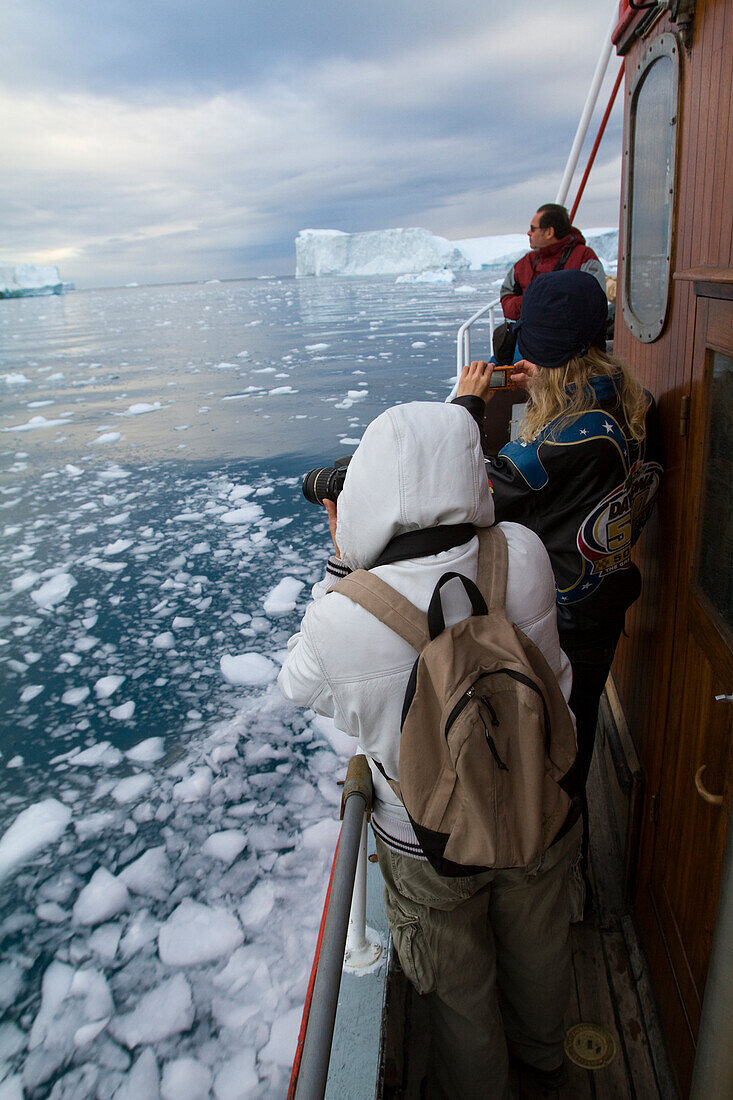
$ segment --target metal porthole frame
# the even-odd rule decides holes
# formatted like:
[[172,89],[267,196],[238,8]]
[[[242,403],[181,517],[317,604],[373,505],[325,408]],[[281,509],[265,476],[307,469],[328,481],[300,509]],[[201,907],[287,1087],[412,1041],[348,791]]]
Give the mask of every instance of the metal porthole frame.
[[[657,339],[664,329],[669,309],[671,274],[671,261],[676,223],[673,200],[676,188],[680,77],[681,65],[681,47],[675,34],[667,32],[658,37],[647,47],[638,63],[627,92],[627,120],[623,172],[623,198],[622,213],[623,225],[621,305],[623,319],[632,335],[643,342],[650,343]],[[664,303],[658,319],[651,323],[640,321],[631,307],[629,295],[629,260],[631,249],[631,232],[634,178],[634,143],[636,127],[636,107],[639,91],[653,65],[662,57],[669,58],[673,63],[673,96],[675,107],[670,124],[674,129],[671,151],[669,192],[672,208],[667,235],[664,286]]]

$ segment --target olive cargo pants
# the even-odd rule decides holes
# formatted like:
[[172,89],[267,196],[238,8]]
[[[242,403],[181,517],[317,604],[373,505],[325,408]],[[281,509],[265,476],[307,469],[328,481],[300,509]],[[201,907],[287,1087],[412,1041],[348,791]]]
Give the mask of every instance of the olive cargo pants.
[[528,868],[492,871],[461,878],[443,878],[428,864],[389,849],[377,838],[377,853],[385,884],[385,904],[393,939],[403,970],[418,992],[428,997],[432,1033],[432,1095],[443,1094],[453,1100],[508,1100],[507,1039],[518,1057],[542,1070],[555,1069],[563,1060],[563,1019],[570,993],[571,969],[569,923],[582,912],[583,888],[579,870],[581,822]]

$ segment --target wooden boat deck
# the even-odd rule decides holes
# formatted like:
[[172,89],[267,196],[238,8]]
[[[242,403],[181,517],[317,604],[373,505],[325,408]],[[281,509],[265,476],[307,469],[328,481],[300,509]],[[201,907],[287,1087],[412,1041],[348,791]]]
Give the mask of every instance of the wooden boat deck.
[[[513,1072],[511,1082],[513,1096],[520,1100],[637,1100],[679,1100],[666,1055],[643,957],[639,949],[634,928],[622,895],[622,857],[611,815],[611,801],[605,773],[598,763],[600,753],[596,753],[589,783],[591,857],[591,874],[594,890],[594,911],[583,923],[572,926],[574,992],[566,1021],[567,1029],[580,1022],[597,1025],[613,1035],[617,1053],[606,1067],[592,1071],[580,1068],[568,1060],[569,1082],[559,1090],[544,1089]],[[390,998],[405,999],[404,1013],[408,1021],[404,1035],[388,1041],[384,1093],[385,1100],[419,1100],[427,1053],[426,1044],[415,1039],[426,1034],[424,1014],[419,998],[406,983],[404,990],[393,990]]]

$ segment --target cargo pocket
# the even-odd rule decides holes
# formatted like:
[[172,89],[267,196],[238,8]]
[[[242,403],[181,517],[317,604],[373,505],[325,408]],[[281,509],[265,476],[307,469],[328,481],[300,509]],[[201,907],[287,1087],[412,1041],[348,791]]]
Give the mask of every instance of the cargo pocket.
[[393,940],[403,971],[418,993],[425,994],[435,991],[436,985],[435,969],[429,949],[417,915],[406,913],[394,900],[391,894],[387,891],[386,909]]
[[579,847],[577,855],[569,865],[568,874],[568,894],[570,917],[570,923],[578,923],[583,922],[586,892],[586,888],[581,869],[582,854]]

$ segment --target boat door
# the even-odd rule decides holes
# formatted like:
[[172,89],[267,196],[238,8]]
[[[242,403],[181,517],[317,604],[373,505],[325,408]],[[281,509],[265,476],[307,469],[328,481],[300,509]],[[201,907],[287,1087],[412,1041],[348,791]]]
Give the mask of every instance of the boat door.
[[[729,296],[733,286],[696,282],[695,338],[689,394],[690,422],[684,488],[681,558],[664,755],[657,789],[647,804],[656,825],[653,866],[639,898],[639,917],[660,996],[659,1001],[685,1094],[690,1083],[716,912],[733,782],[733,441],[733,301]],[[721,298],[703,296],[709,293],[727,295]]]

